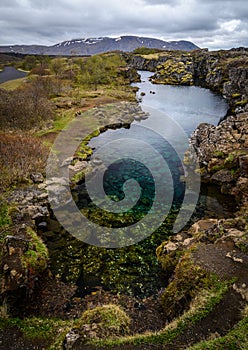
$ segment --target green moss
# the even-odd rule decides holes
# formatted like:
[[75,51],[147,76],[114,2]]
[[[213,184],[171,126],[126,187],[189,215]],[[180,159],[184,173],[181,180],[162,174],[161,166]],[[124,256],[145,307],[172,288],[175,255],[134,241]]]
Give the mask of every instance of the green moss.
[[243,252],[246,253],[248,253],[248,232],[247,234],[243,234],[245,235],[241,238],[240,238],[238,242],[234,244]]
[[[85,142],[89,142],[91,139],[100,135],[100,131],[101,130],[97,129],[96,130],[88,135],[87,136],[84,140]],[[107,106],[106,107],[107,109]]]
[[241,96],[241,94],[239,93],[236,93],[232,94],[232,96],[233,100],[234,99],[242,97]]
[[238,166],[238,159],[236,155],[232,153],[231,152],[225,160],[224,163],[224,167],[228,169],[230,169],[235,172]]
[[210,275],[209,275],[201,268],[195,264],[193,262],[188,252],[181,259],[177,265],[175,271],[173,280],[168,286],[165,290],[161,298],[161,303],[166,315],[171,319],[178,315],[180,315],[184,310],[188,308],[191,301],[201,289],[205,288],[210,287],[213,282]]
[[193,77],[191,73],[188,73],[184,75],[183,76],[181,79],[181,84],[184,85],[193,85]]
[[212,154],[216,157],[219,158],[223,158],[225,155],[223,151],[219,151],[217,150]]
[[241,107],[245,106],[248,102],[248,100],[246,99],[244,100],[242,100],[235,103],[235,107]]
[[127,344],[130,345],[151,344],[161,344],[164,346],[167,344],[171,344],[176,337],[184,332],[186,328],[191,326],[200,320],[205,318],[222,299],[229,287],[229,284],[225,282],[220,282],[213,277],[213,285],[211,289],[200,290],[198,295],[195,300],[191,305],[191,308],[180,317],[171,323],[162,330],[156,333],[138,334],[131,337],[126,337],[115,339],[97,340],[97,339],[89,341],[99,347],[99,349],[103,348],[104,346],[108,347]]
[[232,163],[233,162],[235,158],[233,154],[229,154],[229,155],[225,160],[225,164],[230,163]]
[[93,151],[88,145],[89,141],[93,138],[99,136],[101,130],[97,129],[96,130],[88,135],[87,136],[80,144],[79,148],[78,146],[78,151],[76,152],[76,156],[77,156],[82,160],[88,160],[93,153]]
[[75,328],[84,335],[84,325],[94,325],[94,329],[97,338],[106,338],[110,336],[118,336],[125,335],[129,333],[129,328],[131,321],[127,315],[118,305],[111,304],[100,306],[95,308],[84,312],[81,318],[75,321]]
[[85,175],[86,175],[85,171],[80,171],[71,178],[72,183],[76,184],[84,180],[85,179]]
[[25,319],[14,318],[0,319],[0,329],[6,329],[16,327],[23,333],[23,337],[27,339],[34,339],[44,341],[47,345],[46,350],[57,350],[63,348],[63,343],[65,336],[69,331],[73,325],[73,321],[64,321],[59,319],[51,318],[42,318],[32,317],[30,318],[23,318]]
[[221,165],[215,165],[210,169],[214,172],[218,172],[216,171],[223,170],[225,168],[224,164],[219,164]]
[[174,270],[179,260],[183,254],[183,251],[173,251],[168,254],[165,254],[164,251],[164,247],[168,242],[169,241],[164,241],[156,250],[156,255],[158,260],[161,265],[162,269],[168,274],[172,273]]
[[88,140],[87,142],[83,141],[80,146],[79,149],[80,150],[76,152],[76,155],[82,160],[88,160],[93,153],[93,151],[88,145],[87,147]]
[[0,198],[0,260],[2,257],[2,247],[4,243],[4,241],[7,235],[11,233],[11,226],[12,222],[11,215],[11,209],[8,205],[6,201],[2,198]]
[[183,62],[178,59],[180,58],[170,58],[165,62],[161,65],[157,67],[158,71],[158,76],[155,80],[154,82],[157,83],[161,83],[173,85],[192,85],[193,83],[193,76],[190,70],[190,64],[186,64]]
[[40,237],[38,237],[36,233],[31,228],[27,228],[27,235],[30,240],[29,246],[27,251],[23,254],[21,258],[23,266],[24,267],[33,269],[36,273],[38,273],[44,271],[47,267],[48,255],[48,251],[45,245]]
[[11,218],[9,214],[9,207],[7,203],[1,198],[0,199],[0,229],[1,229],[11,224]]

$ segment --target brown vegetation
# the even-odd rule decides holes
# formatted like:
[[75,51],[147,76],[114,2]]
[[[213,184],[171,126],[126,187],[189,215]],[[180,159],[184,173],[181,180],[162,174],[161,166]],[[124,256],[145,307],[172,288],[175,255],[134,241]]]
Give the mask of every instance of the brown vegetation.
[[10,186],[16,183],[21,182],[25,182],[29,179],[32,172],[42,172],[44,168],[48,150],[38,139],[30,136],[26,134],[18,135],[14,133],[0,133],[0,191],[4,191]]
[[[19,129],[24,130],[28,130],[41,125],[46,121],[52,119],[54,115],[54,109],[52,104],[48,99],[48,94],[53,92],[55,85],[50,80],[39,77],[34,79],[29,83],[13,91],[0,90],[0,128],[3,130],[15,130]],[[56,88],[58,90],[57,85]]]

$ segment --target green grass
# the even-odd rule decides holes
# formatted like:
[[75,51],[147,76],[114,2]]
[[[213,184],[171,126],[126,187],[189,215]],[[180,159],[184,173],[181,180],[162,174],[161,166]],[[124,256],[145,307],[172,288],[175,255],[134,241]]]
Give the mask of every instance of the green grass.
[[14,90],[18,88],[24,83],[25,83],[25,82],[27,78],[25,77],[23,78],[21,78],[13,80],[8,81],[4,83],[0,84],[0,88],[3,89],[10,91]]
[[9,215],[9,208],[7,204],[3,199],[4,198],[0,198],[0,230],[11,224],[11,219]]
[[15,318],[0,318],[0,329],[7,329],[11,327],[18,327],[23,334],[24,338],[32,340],[32,339],[43,340],[47,345],[46,349],[51,350],[55,350],[62,349],[63,339],[64,341],[65,336],[69,331],[73,325],[73,321],[66,321],[58,319],[52,318],[41,318],[34,317],[30,318],[23,319]]
[[37,136],[43,136],[50,133],[57,133],[64,129],[68,124],[70,121],[74,119],[74,117],[75,113],[73,109],[69,109],[71,110],[63,111],[63,113],[58,118],[54,120],[52,129],[47,130],[43,130],[37,133]]
[[74,111],[70,111],[72,110],[68,111],[65,111],[60,118],[59,118],[54,121],[54,125],[52,130],[51,128],[51,132],[57,132],[63,130],[66,126],[74,117]]

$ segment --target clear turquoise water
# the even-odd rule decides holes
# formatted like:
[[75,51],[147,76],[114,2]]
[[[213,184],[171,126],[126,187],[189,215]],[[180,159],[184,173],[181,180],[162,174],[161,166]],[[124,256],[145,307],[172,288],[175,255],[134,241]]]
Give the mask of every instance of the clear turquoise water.
[[[138,98],[142,92],[146,94],[142,98],[141,106],[146,112],[149,108],[150,115],[148,119],[133,123],[129,129],[109,130],[97,137],[92,139],[89,145],[96,151],[109,144],[107,157],[111,160],[118,151],[119,145],[123,148],[127,147],[126,143],[130,140],[137,140],[137,148],[134,141],[133,159],[121,159],[111,165],[105,173],[104,182],[104,188],[107,195],[119,201],[124,200],[123,184],[130,179],[135,179],[141,187],[141,195],[140,199],[134,207],[129,211],[134,214],[134,222],[149,211],[154,198],[155,190],[154,180],[152,175],[144,164],[148,156],[144,150],[138,145],[138,141],[142,141],[148,144],[163,156],[168,166],[168,169],[161,169],[159,163],[156,169],[157,158],[149,159],[152,168],[156,170],[156,175],[166,177],[171,175],[173,180],[173,188],[171,189],[173,198],[172,208],[179,208],[183,200],[185,185],[180,180],[181,175],[185,175],[183,169],[182,161],[173,147],[164,136],[164,132],[169,127],[167,116],[181,126],[185,132],[186,139],[200,123],[211,123],[216,125],[226,114],[228,107],[225,101],[220,97],[216,95],[209,90],[193,86],[189,87],[159,85],[151,84],[148,79],[151,74],[150,72],[140,72],[141,76],[141,83],[132,84],[140,88],[137,94]],[[180,129],[170,131],[176,133],[171,138],[176,142],[180,142]],[[119,140],[118,146],[115,148],[115,140]],[[187,149],[188,145],[182,145]],[[139,162],[134,160],[139,158]]]
[[[163,137],[152,130],[151,125],[163,132],[168,126],[163,114],[169,115],[173,120],[177,121],[189,136],[199,123],[204,122],[218,124],[219,120],[225,116],[227,109],[225,101],[208,90],[195,87],[179,87],[159,85],[152,85],[147,79],[151,73],[142,71],[142,78],[145,82],[134,84],[140,87],[138,97],[143,90],[145,95],[141,104],[143,108],[152,107],[156,111],[148,119],[140,122],[134,122],[129,129],[109,130],[91,140],[90,145],[96,151],[109,144],[106,156],[110,161],[118,151],[113,141],[120,140],[119,144],[125,148],[125,143],[127,139],[145,142],[162,155],[168,165],[167,172],[161,168],[156,158],[149,159],[152,168],[162,180],[171,174],[173,181],[173,200],[169,214],[163,224],[150,236],[135,245],[117,249],[107,249],[84,244],[82,252],[82,271],[81,276],[77,283],[79,287],[79,295],[91,290],[100,285],[114,293],[118,292],[142,297],[153,294],[166,284],[157,261],[155,252],[158,245],[172,234],[172,227],[180,209],[184,196],[184,183],[180,181],[181,175],[185,175],[180,157],[170,143]],[[156,187],[150,169],[144,165],[148,156],[142,147],[136,147],[130,157],[112,162],[105,173],[103,186],[107,195],[117,201],[124,199],[124,185],[127,180],[134,179],[139,183],[141,189],[139,202],[127,212],[129,222],[134,223],[149,212],[155,195]],[[227,203],[231,203],[226,197],[218,193],[218,189],[203,185],[197,206],[193,216],[193,221],[203,216],[214,217],[214,216],[223,217],[231,215]],[[91,213],[90,219],[99,218],[99,212],[91,202],[84,184],[80,184],[76,189],[78,208],[88,208]],[[124,217],[116,213],[109,216],[103,210],[100,223],[105,226],[120,227],[128,224]],[[149,92],[155,90],[155,95]]]

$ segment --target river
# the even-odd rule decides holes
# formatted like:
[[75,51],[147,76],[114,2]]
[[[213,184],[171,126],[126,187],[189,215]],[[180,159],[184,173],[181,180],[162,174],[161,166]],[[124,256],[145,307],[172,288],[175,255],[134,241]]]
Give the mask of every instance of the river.
[[13,67],[4,67],[4,69],[1,73],[0,71],[0,84],[4,83],[4,82],[17,79],[22,78],[26,76],[27,76],[27,72],[20,71]]
[[[170,131],[175,134],[175,139],[182,137],[178,134],[181,133],[180,126],[184,131],[187,139],[200,123],[210,123],[216,125],[224,118],[228,110],[228,106],[224,99],[207,89],[194,86],[177,86],[152,84],[148,78],[154,73],[145,71],[139,71],[141,78],[141,82],[132,84],[140,89],[136,94],[141,101],[142,110],[148,111],[150,115],[148,119],[139,121],[134,121],[129,129],[109,130],[97,137],[92,139],[89,144],[93,149],[98,150],[110,142],[111,148],[109,151],[109,158],[113,157],[114,153],[118,152],[118,149],[114,149],[114,145],[113,141],[129,138],[145,141],[149,140],[149,144],[154,148],[159,151],[168,162],[170,166],[170,171],[173,172],[177,166],[180,167],[180,161],[176,159],[175,153],[163,136],[164,136],[164,130],[168,129],[168,120],[178,123],[180,127]],[[229,208],[227,205],[226,197],[220,194],[218,190],[213,186],[204,186],[202,183],[200,201],[207,215],[217,216],[221,217],[229,215]],[[133,166],[122,163],[112,168],[113,176],[109,178],[113,183],[118,180],[118,174],[121,169],[134,175]],[[133,152],[141,158],[145,159],[146,155],[143,149],[139,148]],[[182,194],[183,188],[179,178],[176,185],[179,198]],[[143,183],[146,176],[140,176]],[[173,129],[176,127],[169,126]]]
[[[152,72],[142,71],[137,72],[141,75],[141,83],[136,83],[132,85],[139,88],[138,97],[142,92],[146,94],[142,98],[141,106],[148,106],[166,113],[170,117],[180,124],[189,136],[195,128],[201,123],[210,123],[215,125],[227,114],[228,106],[224,99],[207,89],[194,86],[179,86],[156,84],[152,84],[148,78],[154,74]],[[142,124],[146,125],[146,121],[141,123],[144,123]]]
[[[70,281],[76,283],[78,287],[78,296],[82,296],[95,290],[100,286],[114,293],[128,294],[143,297],[155,294],[167,284],[156,259],[156,248],[173,233],[172,227],[175,220],[178,216],[184,195],[184,183],[180,180],[182,163],[165,137],[161,136],[164,130],[168,130],[168,126],[165,122],[170,120],[178,122],[185,129],[187,141],[189,135],[200,122],[209,122],[216,124],[225,116],[227,109],[225,101],[208,90],[195,87],[177,87],[151,84],[148,79],[150,72],[141,72],[142,82],[134,84],[140,88],[136,96],[146,92],[142,99],[142,108],[151,112],[148,119],[133,122],[129,129],[123,128],[116,130],[109,130],[92,139],[89,144],[93,149],[98,150],[104,145],[109,144],[106,154],[110,159],[118,153],[118,148],[113,141],[120,140],[116,143],[123,150],[128,145],[136,146],[136,141],[150,146],[165,159],[169,166],[165,171],[161,167],[156,157],[151,158],[142,146],[136,147],[128,158],[113,162],[106,172],[104,179],[104,190],[114,201],[121,202],[123,198],[124,184],[127,180],[134,179],[141,185],[140,199],[128,213],[129,224],[139,222],[140,217],[145,216],[149,213],[154,198],[156,194],[156,188],[148,168],[142,164],[142,158],[146,166],[148,160],[158,179],[166,179],[167,175],[172,177],[174,194],[170,212],[162,224],[147,238],[133,245],[117,249],[109,249],[93,246],[76,240],[62,228],[58,229],[55,221],[48,222],[46,230],[47,244],[51,261],[52,272],[66,282]],[[229,217],[233,214],[230,205],[233,201],[219,193],[216,187],[202,185],[200,197],[197,206],[190,209],[193,222],[203,217]],[[103,211],[99,213],[88,199],[85,184],[80,184],[75,190],[79,209],[86,210],[94,218],[101,220],[102,227],[107,221]],[[114,214],[110,213],[112,227],[124,227],[118,225],[123,222],[122,214]],[[175,130],[179,132],[176,138],[183,132],[178,125]],[[142,225],[142,231],[146,230],[149,225]],[[140,161],[134,161],[138,156]],[[154,129],[161,131],[156,133]],[[158,210],[164,211],[163,207]],[[54,230],[59,233],[53,234]],[[149,92],[154,90],[155,94]]]

